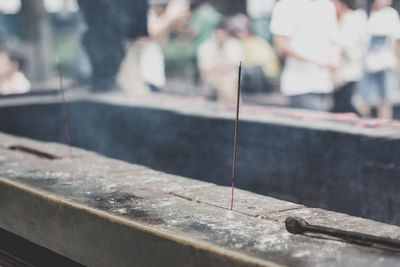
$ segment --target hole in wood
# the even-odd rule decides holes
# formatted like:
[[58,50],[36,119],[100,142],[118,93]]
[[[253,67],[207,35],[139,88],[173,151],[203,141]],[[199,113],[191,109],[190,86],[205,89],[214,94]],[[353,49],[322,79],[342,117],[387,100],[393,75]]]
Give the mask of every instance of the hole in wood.
[[56,156],[49,153],[45,152],[39,150],[24,146],[20,145],[14,145],[9,147],[7,147],[11,150],[19,151],[33,155],[38,157],[43,158],[50,160],[54,160],[61,159],[61,157]]

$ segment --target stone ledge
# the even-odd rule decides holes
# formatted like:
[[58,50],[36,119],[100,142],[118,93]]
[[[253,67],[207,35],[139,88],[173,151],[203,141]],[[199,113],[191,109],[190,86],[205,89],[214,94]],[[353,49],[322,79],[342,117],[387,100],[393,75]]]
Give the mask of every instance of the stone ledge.
[[182,236],[175,236],[174,233],[158,230],[150,226],[134,220],[128,220],[124,217],[112,215],[106,212],[63,199],[58,196],[0,178],[0,189],[2,201],[9,199],[13,199],[12,207],[1,208],[1,215],[9,218],[1,220],[0,226],[8,231],[12,232],[40,245],[88,266],[275,266],[274,263],[250,257],[244,254],[230,251],[219,246]]
[[99,266],[161,266],[271,266],[275,265],[306,266],[399,266],[400,255],[392,252],[359,246],[333,240],[290,235],[284,228],[283,221],[287,216],[300,216],[314,223],[383,236],[400,237],[400,227],[393,226],[324,210],[308,208],[304,206],[259,195],[242,190],[236,190],[234,212],[228,211],[230,188],[158,172],[144,167],[106,158],[97,154],[73,148],[73,159],[61,153],[62,160],[46,160],[26,153],[5,149],[10,145],[21,144],[50,152],[67,151],[64,145],[39,142],[0,134],[0,227],[83,264]]
[[[342,121],[326,118],[329,114],[243,105],[239,134],[237,187],[257,193],[313,207],[327,209],[400,226],[400,201],[398,194],[400,187],[398,180],[400,172],[400,154],[399,123],[367,127],[364,120],[356,119],[360,124],[354,125],[353,117],[348,121],[345,114]],[[114,94],[110,95],[69,96],[68,110],[73,145],[111,157],[152,168],[164,172],[223,185],[231,174],[233,146],[234,107],[192,99],[160,96],[152,98],[147,97],[129,98]],[[65,142],[65,134],[59,96],[45,98],[8,99],[0,101],[0,131],[46,141]],[[67,154],[68,148],[62,147],[53,150],[58,154]]]

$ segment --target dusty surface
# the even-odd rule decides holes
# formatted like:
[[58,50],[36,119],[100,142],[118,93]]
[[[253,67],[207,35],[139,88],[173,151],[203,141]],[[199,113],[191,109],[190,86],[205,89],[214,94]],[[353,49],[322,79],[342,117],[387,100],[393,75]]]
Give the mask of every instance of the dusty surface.
[[[259,106],[252,106],[243,104],[240,115],[236,187],[252,192],[318,208],[344,213],[400,226],[400,183],[398,178],[400,174],[400,125],[398,121],[385,121],[363,120],[352,114],[333,114]],[[234,104],[211,103],[195,97],[176,97],[159,94],[152,96],[126,96],[119,94],[93,95],[77,95],[67,94],[69,122],[73,146],[93,151],[108,157],[148,167],[162,172],[199,180],[224,186],[229,185],[232,165],[234,121],[235,109]],[[62,110],[59,95],[0,99],[0,131],[37,140],[66,143]]]
[[[288,216],[300,216],[313,223],[394,238],[400,238],[400,228],[372,221],[290,203],[240,190],[236,190],[234,211],[229,211],[230,199],[230,188],[161,173],[147,168],[110,159],[78,149],[73,149],[73,158],[68,158],[68,150],[64,145],[38,142],[0,134],[0,176],[3,181],[17,182],[49,194],[50,196],[105,212],[119,218],[137,223],[166,234],[223,249],[243,257],[248,257],[264,264],[270,262],[292,266],[398,266],[400,262],[400,253],[355,245],[333,240],[290,235],[284,228],[283,221]],[[4,211],[12,209],[13,198],[0,197],[0,227],[24,234],[18,225],[9,221]],[[49,160],[18,151],[12,151],[7,148],[17,144],[51,153],[63,159]],[[20,216],[21,225],[25,216]],[[38,230],[34,226],[30,231]]]

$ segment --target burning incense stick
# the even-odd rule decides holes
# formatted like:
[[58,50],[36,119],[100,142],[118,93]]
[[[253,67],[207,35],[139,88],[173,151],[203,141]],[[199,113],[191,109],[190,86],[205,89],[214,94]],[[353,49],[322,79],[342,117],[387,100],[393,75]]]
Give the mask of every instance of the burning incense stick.
[[63,79],[61,65],[59,57],[57,56],[56,58],[57,66],[59,77],[60,89],[62,100],[62,106],[64,119],[66,136],[68,145],[69,147],[69,156],[72,157],[71,141],[70,136],[69,125],[67,113],[66,103],[65,99],[63,83]]
[[242,62],[240,62],[239,68],[238,79],[237,98],[235,127],[234,146],[233,164],[232,179],[232,187],[231,206],[231,210],[233,210],[234,190],[234,181],[236,170],[237,147],[238,132],[239,116],[240,100],[241,82],[241,78]]

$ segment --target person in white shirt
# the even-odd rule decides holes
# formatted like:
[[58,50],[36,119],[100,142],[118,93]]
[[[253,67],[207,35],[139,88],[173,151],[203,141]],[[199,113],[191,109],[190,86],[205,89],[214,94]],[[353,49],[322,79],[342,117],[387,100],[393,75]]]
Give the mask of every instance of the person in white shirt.
[[339,40],[340,60],[338,68],[334,71],[334,82],[336,88],[334,94],[334,106],[332,110],[334,112],[356,112],[352,104],[352,96],[357,84],[362,79],[362,57],[363,55],[362,48],[365,41],[365,29],[367,20],[367,16],[363,10],[355,10],[354,0],[331,0],[335,6],[339,24],[340,36]]
[[359,107],[359,112],[367,116],[371,114],[371,106],[377,105],[379,118],[388,119],[392,118],[392,106],[398,95],[398,87],[396,70],[398,69],[399,59],[398,55],[400,39],[400,20],[398,12],[391,7],[392,0],[368,0],[368,10],[367,8],[368,20],[366,29],[367,41],[365,46],[364,65],[364,73],[362,81],[360,84],[360,92],[367,104]]
[[208,87],[207,89],[210,90],[215,91],[217,99],[219,102],[234,103],[236,96],[235,92],[237,81],[237,74],[236,72],[240,63],[244,58],[241,44],[239,40],[231,36],[227,29],[227,19],[226,21],[221,22],[214,31],[213,37],[201,44],[197,52],[197,60],[201,78],[204,85]]
[[31,84],[25,76],[19,69],[19,64],[11,59],[5,50],[0,46],[0,95],[15,94],[21,94],[29,92],[31,89]]
[[[142,79],[149,86],[152,91],[163,91],[165,87],[166,83],[164,56],[161,46],[161,42],[166,38],[169,33],[170,29],[178,24],[186,22],[190,15],[190,2],[186,0],[177,0],[169,1],[154,0],[150,1],[151,5],[148,16],[148,27],[149,37],[140,39],[141,44],[140,51],[139,67]],[[163,3],[166,4],[165,10],[158,5]]]
[[162,41],[167,37],[171,29],[186,23],[190,15],[190,3],[186,0],[174,0],[170,1],[164,0],[149,0],[148,22],[147,25],[149,36],[139,38],[127,43],[126,54],[117,76],[117,83],[124,91],[130,94],[140,95],[152,92],[157,92],[164,91],[166,85],[166,81],[164,59],[164,55],[161,46]]
[[339,54],[337,46],[339,35],[337,19],[334,5],[329,0],[281,0],[275,6],[270,27],[271,31],[274,35],[274,39],[275,47],[279,55],[285,58],[285,64],[281,78],[281,89],[282,93],[290,98],[290,103],[292,107],[301,108],[305,108],[328,111],[332,106],[332,94],[334,86],[333,84],[332,69],[338,65]]

